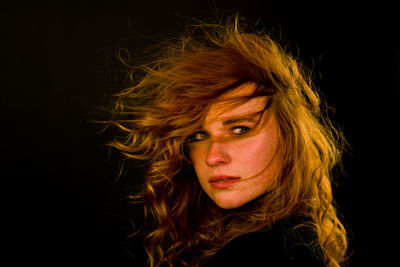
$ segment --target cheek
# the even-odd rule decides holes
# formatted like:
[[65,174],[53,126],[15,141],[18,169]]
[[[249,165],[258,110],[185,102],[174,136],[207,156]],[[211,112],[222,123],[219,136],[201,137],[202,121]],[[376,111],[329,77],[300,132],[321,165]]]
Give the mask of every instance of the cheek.
[[201,162],[204,162],[204,158],[206,154],[206,152],[202,147],[200,144],[192,144],[190,148],[189,149],[189,153],[190,159],[197,173],[198,171],[198,170],[201,166]]
[[245,144],[238,146],[238,151],[236,151],[237,161],[235,162],[240,162],[241,167],[243,171],[246,176],[252,176],[263,171],[271,162],[274,157],[276,153],[277,147],[277,140],[275,135],[262,134],[257,136],[256,136],[250,140]]

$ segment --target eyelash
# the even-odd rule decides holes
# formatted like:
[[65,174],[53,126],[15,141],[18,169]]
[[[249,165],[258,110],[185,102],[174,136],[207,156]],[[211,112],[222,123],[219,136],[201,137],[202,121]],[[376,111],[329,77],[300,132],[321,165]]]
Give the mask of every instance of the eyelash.
[[[204,140],[208,138],[209,136],[206,132],[202,131],[195,133],[190,137],[190,141],[193,142],[203,141]],[[200,138],[196,138],[197,135],[201,135],[201,137]],[[204,137],[205,136],[207,137]]]
[[[247,134],[251,129],[251,128],[244,126],[236,126],[229,129],[229,134],[231,134],[237,136],[241,136]],[[194,133],[190,138],[190,142],[197,142],[202,141],[208,138],[209,138],[209,134],[207,132],[203,131],[201,131]],[[238,133],[233,132],[238,129],[240,129],[240,132]],[[200,135],[198,138],[195,136]]]
[[[232,134],[236,135],[238,136],[243,135],[247,133],[251,130],[249,127],[243,126],[234,126],[236,127],[232,127],[229,132]],[[240,129],[241,130],[240,133],[234,133],[234,129],[235,131],[236,129]]]

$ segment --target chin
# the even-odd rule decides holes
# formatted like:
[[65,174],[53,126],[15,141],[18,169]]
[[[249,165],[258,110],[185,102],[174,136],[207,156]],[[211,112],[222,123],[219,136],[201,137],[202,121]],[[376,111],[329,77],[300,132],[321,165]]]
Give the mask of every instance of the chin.
[[216,201],[214,200],[215,203],[222,209],[234,209],[239,207],[245,204],[247,202],[241,201],[233,200],[222,200]]

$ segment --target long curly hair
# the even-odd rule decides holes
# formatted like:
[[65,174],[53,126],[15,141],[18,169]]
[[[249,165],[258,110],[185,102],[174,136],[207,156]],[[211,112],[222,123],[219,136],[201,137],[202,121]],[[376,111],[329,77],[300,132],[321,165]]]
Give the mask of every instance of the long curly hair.
[[[132,198],[144,200],[147,217],[152,219],[153,227],[144,240],[150,266],[200,266],[232,239],[246,233],[267,229],[279,220],[292,216],[308,218],[301,223],[317,232],[327,266],[339,266],[346,259],[347,241],[346,231],[338,217],[333,199],[331,185],[334,166],[339,164],[345,142],[340,131],[336,130],[326,115],[326,107],[312,84],[310,72],[306,72],[297,59],[285,50],[265,32],[252,29],[237,15],[211,23],[200,22],[190,26],[179,38],[172,38],[157,46],[158,51],[150,61],[142,64],[123,62],[128,66],[131,85],[116,95],[112,118],[108,123],[122,130],[109,145],[121,151],[127,158],[144,160],[148,163],[143,190]],[[282,166],[277,177],[267,193],[237,209],[223,210],[213,203],[202,190],[188,156],[187,141],[202,123],[209,108],[219,96],[248,81],[258,84],[255,94],[271,95],[273,111],[278,124],[282,158]],[[231,103],[232,107],[239,103]]]

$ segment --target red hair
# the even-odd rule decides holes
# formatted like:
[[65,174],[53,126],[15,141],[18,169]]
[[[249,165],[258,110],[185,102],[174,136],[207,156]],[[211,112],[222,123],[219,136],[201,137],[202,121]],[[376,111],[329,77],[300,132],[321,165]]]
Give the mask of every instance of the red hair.
[[[278,220],[291,216],[301,216],[308,219],[303,225],[312,227],[316,232],[328,266],[337,266],[345,260],[347,245],[346,231],[337,216],[331,189],[332,169],[340,160],[343,141],[340,134],[324,115],[318,94],[312,87],[309,77],[294,58],[263,32],[246,31],[239,27],[238,16],[220,23],[194,25],[190,33],[176,40],[167,41],[156,60],[137,66],[130,66],[133,85],[118,94],[113,120],[108,123],[118,126],[123,134],[110,143],[129,158],[145,160],[150,163],[146,176],[146,186],[139,196],[144,200],[147,212],[155,221],[156,225],[146,238],[146,248],[151,266],[172,265],[177,262],[190,266],[204,262],[228,242],[239,235],[269,227]],[[256,94],[271,95],[281,138],[283,167],[270,192],[253,201],[249,210],[246,206],[235,211],[223,212],[203,193],[192,167],[187,161],[186,140],[199,126],[212,102],[224,93],[247,81],[258,84]],[[145,73],[137,80],[136,73]]]

